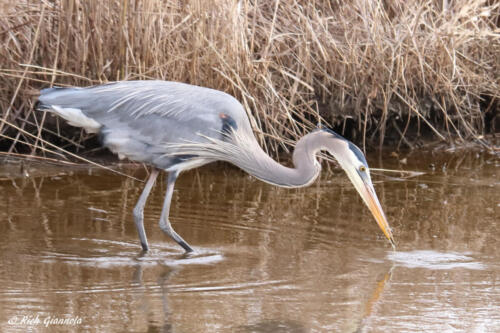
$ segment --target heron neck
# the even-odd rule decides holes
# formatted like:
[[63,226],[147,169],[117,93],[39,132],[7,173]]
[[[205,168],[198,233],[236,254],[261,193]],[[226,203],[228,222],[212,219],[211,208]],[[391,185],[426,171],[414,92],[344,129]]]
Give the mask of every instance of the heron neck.
[[257,167],[250,167],[243,165],[238,165],[243,169],[257,178],[261,180],[277,186],[290,188],[307,186],[315,180],[321,170],[320,165],[316,160],[315,155],[322,148],[314,132],[302,137],[297,143],[293,155],[294,168],[290,168],[282,165],[274,160],[261,149],[257,151],[253,152],[254,162],[259,164]]

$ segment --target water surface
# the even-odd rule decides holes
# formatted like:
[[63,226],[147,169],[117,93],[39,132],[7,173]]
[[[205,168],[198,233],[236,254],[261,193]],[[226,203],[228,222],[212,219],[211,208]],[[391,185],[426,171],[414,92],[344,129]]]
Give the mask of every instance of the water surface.
[[[183,254],[182,249],[163,235],[157,224],[161,209],[165,185],[164,176],[155,187],[146,207],[145,218],[151,251],[146,254],[141,253],[131,211],[144,183],[103,170],[85,167],[63,167],[30,162],[3,163],[0,172],[0,332],[48,331],[211,332],[401,332],[439,331],[500,332],[500,227],[500,193],[499,160],[497,156],[474,153],[453,154],[422,152],[396,158],[388,155],[374,156],[368,159],[373,167],[422,171],[423,175],[412,177],[372,175],[377,193],[391,225],[398,245],[395,253],[342,171],[323,173],[318,182],[304,189],[281,189],[260,182],[238,170],[219,164],[185,173],[178,180],[172,203],[171,221],[174,227],[197,251],[191,255]],[[119,169],[140,179],[147,177],[144,168],[127,166]],[[48,320],[56,318],[74,319],[74,323],[57,324]]]

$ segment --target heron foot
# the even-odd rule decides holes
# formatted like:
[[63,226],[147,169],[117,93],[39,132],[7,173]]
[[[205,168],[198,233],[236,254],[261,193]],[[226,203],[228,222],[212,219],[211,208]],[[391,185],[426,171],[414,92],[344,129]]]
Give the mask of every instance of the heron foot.
[[187,252],[185,253],[188,253],[194,252],[194,251],[185,241],[181,241],[177,243]]
[[190,245],[180,236],[178,235],[172,227],[169,221],[167,220],[166,222],[162,223],[160,223],[160,227],[162,231],[180,245],[186,252],[187,253],[193,252],[194,251]]

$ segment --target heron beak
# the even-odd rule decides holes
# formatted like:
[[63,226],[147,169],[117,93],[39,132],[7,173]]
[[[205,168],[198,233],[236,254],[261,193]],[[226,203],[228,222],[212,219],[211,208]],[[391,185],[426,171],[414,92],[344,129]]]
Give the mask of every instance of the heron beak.
[[386,237],[391,243],[394,248],[395,244],[393,237],[392,232],[379,201],[372,184],[364,184],[364,192],[362,196],[369,209],[372,213],[377,223],[383,232]]
[[355,172],[349,172],[347,173],[351,181],[367,206],[373,215],[377,223],[387,238],[391,243],[391,244],[395,249],[395,244],[391,229],[388,223],[373,186],[369,180],[364,180]]

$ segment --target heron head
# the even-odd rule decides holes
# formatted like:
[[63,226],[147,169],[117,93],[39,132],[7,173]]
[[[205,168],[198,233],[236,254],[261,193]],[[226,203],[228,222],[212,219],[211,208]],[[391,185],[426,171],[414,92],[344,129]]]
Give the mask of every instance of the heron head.
[[367,206],[373,215],[380,228],[393,246],[395,245],[392,233],[371,181],[370,172],[365,156],[359,148],[351,142],[334,132],[325,128],[320,130],[329,136],[329,140],[324,140],[325,144],[325,149],[333,155],[345,172]]

